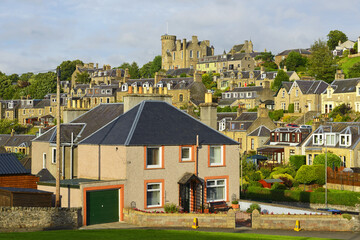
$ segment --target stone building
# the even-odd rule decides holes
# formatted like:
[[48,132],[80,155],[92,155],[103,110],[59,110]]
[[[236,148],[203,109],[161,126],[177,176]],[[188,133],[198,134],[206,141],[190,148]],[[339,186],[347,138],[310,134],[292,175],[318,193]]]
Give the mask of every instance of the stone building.
[[205,56],[210,56],[214,55],[214,47],[210,45],[210,40],[199,41],[197,36],[192,36],[192,40],[188,42],[185,38],[181,43],[181,39],[177,40],[175,35],[165,35],[161,36],[162,52],[162,69],[167,70],[171,69],[188,68],[196,68],[196,65],[199,59]]

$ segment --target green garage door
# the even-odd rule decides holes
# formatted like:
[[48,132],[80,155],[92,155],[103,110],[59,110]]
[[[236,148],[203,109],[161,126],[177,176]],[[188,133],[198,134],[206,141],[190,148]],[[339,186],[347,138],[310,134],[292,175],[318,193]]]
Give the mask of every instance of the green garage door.
[[119,221],[119,193],[118,189],[111,189],[113,190],[90,191],[86,193],[86,207],[87,225],[105,223],[111,222],[115,222]]

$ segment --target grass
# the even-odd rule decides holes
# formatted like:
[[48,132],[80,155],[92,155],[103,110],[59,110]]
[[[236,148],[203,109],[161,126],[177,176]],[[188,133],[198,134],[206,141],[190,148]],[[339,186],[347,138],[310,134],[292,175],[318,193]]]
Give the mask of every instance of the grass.
[[27,131],[26,134],[29,135],[36,135],[36,134],[39,130],[39,128],[33,127]]
[[137,239],[156,240],[163,240],[167,239],[176,240],[192,239],[197,240],[215,240],[222,239],[227,240],[236,239],[257,240],[255,239],[270,240],[280,239],[297,240],[324,240],[324,238],[295,237],[289,236],[264,235],[260,234],[244,233],[234,233],[212,232],[188,231],[164,230],[151,230],[129,229],[120,229],[116,230],[78,230],[50,231],[32,232],[10,233],[0,233],[0,239],[11,239],[34,240],[49,240],[47,239],[55,240],[59,239],[64,240],[64,239],[69,240],[73,239],[80,240],[103,240],[112,239],[133,240]]
[[355,63],[360,62],[360,57],[351,58],[345,57],[347,58],[340,59],[338,63],[340,67],[347,76],[349,68],[351,68]]

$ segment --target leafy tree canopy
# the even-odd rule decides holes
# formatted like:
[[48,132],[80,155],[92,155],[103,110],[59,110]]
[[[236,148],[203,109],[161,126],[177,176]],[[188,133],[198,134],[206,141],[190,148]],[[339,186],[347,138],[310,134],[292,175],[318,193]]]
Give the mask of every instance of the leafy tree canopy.
[[308,71],[309,75],[314,77],[318,80],[323,80],[327,82],[327,83],[331,83],[334,79],[334,77],[336,70],[335,59],[333,59],[333,56],[331,52],[325,42],[319,39],[311,46],[311,51],[312,53],[308,61]]
[[289,77],[283,70],[279,70],[276,77],[275,78],[273,83],[271,87],[274,92],[275,90],[275,92],[279,90],[281,86],[282,82],[287,81],[289,81]]
[[[340,157],[332,153],[327,153],[327,166],[330,167],[340,167],[341,165],[341,161]],[[320,154],[315,157],[314,160],[313,164],[320,164],[324,165],[325,163],[325,154]]]
[[342,43],[348,40],[346,34],[341,31],[337,30],[331,30],[327,36],[328,39],[327,44],[330,50],[334,50],[337,45],[338,45],[339,41],[339,39]]
[[255,57],[255,60],[260,60],[260,59],[265,62],[270,62],[274,61],[274,56],[271,52],[271,51],[269,52],[263,52]]
[[76,68],[76,65],[79,64],[83,65],[83,62],[80,60],[76,60],[72,61],[68,60],[66,61],[64,61],[60,64],[61,72],[60,80],[63,81],[70,81],[71,79],[71,77]]
[[31,82],[30,86],[27,87],[27,92],[32,98],[37,99],[43,99],[46,94],[56,92],[56,73],[52,72],[47,72],[49,73],[40,73],[31,77],[29,81]]
[[352,67],[349,68],[348,73],[348,77],[351,78],[356,78],[360,77],[360,62],[355,63]]
[[286,59],[283,60],[280,64],[281,68],[282,67],[286,66],[287,69],[291,71],[296,71],[305,70],[306,65],[308,60],[307,57],[303,57],[299,52],[293,52],[290,52]]
[[10,134],[13,128],[16,131],[20,131],[18,130],[22,129],[21,125],[15,120],[1,119],[0,122],[0,134]]
[[85,84],[90,83],[91,79],[89,73],[86,71],[85,71],[81,73],[77,73],[75,79],[76,77],[76,83],[80,83]]

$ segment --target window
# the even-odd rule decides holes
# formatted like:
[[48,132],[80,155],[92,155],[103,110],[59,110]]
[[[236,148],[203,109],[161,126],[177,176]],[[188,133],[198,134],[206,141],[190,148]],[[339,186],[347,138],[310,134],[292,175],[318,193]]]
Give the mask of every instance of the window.
[[43,169],[47,168],[46,167],[46,153],[43,153]]
[[52,163],[55,164],[56,162],[56,148],[52,148]]
[[287,110],[286,107],[286,103],[282,102],[281,105],[281,109],[283,110]]
[[240,149],[242,149],[242,138],[238,138],[239,146]]
[[193,50],[190,50],[189,55],[190,53],[190,58],[193,58]]
[[296,97],[300,96],[299,95],[299,91],[300,90],[296,89],[295,94]]
[[183,102],[183,94],[179,94],[179,102]]
[[282,98],[285,98],[285,90],[283,90],[282,93]]
[[128,88],[127,84],[123,84],[121,87],[122,92],[123,91],[127,91],[128,89]]
[[23,112],[23,115],[26,115],[26,110],[24,108]]
[[162,151],[161,153],[162,147],[145,147],[146,149],[146,168],[161,168],[163,167],[162,160]]
[[184,147],[180,147],[181,161],[193,161],[193,160],[192,153],[193,155],[192,147],[190,146],[182,146]]
[[108,98],[106,98],[106,103],[110,103],[110,99]]
[[255,139],[251,138],[251,150],[254,150],[254,140]]
[[37,112],[41,115],[42,114],[42,110],[41,109]]
[[266,73],[262,73],[264,74],[261,74],[261,79],[265,79],[266,77]]
[[226,127],[226,122],[223,118],[219,123],[219,131],[224,131]]
[[183,59],[183,50],[181,53],[181,59]]
[[297,112],[299,112],[300,108],[299,107],[299,102],[294,102],[294,110]]
[[323,143],[323,135],[321,134],[314,134],[313,143],[315,145],[322,145]]
[[341,134],[340,137],[340,146],[347,146],[351,145],[351,135],[349,134]]
[[357,96],[360,96],[360,87],[357,87]]
[[162,180],[152,180],[148,181],[145,181],[146,193],[145,199],[146,198],[145,204],[145,208],[160,207],[164,206],[163,205],[163,195],[164,181]]
[[246,96],[247,94],[247,97],[251,97],[252,95],[252,93],[251,92],[247,92]]
[[52,113],[52,107],[50,107],[49,110],[50,113]]
[[226,179],[215,179],[211,180],[207,180],[206,182],[207,198],[207,202],[218,201],[226,201]]
[[312,163],[312,156],[310,153],[308,156],[308,165],[311,165]]
[[173,54],[173,60],[175,60],[175,51]]
[[325,135],[326,139],[326,145],[334,146],[336,143],[336,138],[335,134],[327,134]]
[[200,53],[201,52],[197,51],[197,58],[200,58]]
[[223,153],[223,146],[209,146],[209,166],[222,166],[226,164],[224,164]]
[[289,154],[290,156],[295,154],[295,150],[294,149],[290,149]]

